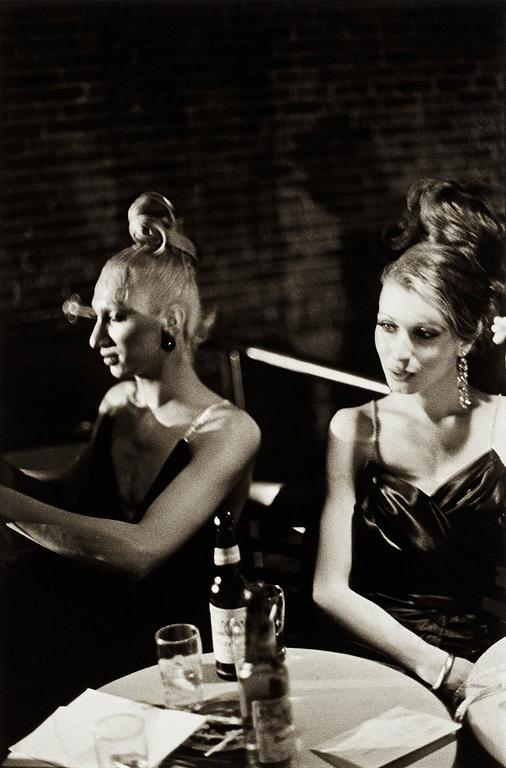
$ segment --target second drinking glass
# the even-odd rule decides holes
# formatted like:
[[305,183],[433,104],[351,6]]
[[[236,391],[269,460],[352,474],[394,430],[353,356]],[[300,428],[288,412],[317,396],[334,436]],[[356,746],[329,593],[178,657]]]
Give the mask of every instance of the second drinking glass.
[[172,624],[161,628],[155,634],[155,640],[157,649],[158,663],[164,688],[165,704],[166,708],[179,708],[200,703],[203,697],[202,647],[200,634],[198,628],[190,624]]

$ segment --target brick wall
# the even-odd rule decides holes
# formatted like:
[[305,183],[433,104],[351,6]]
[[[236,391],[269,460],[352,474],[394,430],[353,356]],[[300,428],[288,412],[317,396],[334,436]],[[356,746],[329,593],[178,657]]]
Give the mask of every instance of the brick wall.
[[368,329],[374,314],[375,275],[383,258],[377,241],[381,228],[396,214],[410,181],[419,174],[478,179],[490,185],[497,203],[502,206],[504,151],[504,4],[491,2],[359,2],[275,0],[266,2],[176,0],[123,2],[4,1],[0,4],[1,174],[0,319],[2,323],[2,447],[14,447],[68,438],[82,421],[89,420],[109,380],[87,345],[88,327],[67,325],[60,315],[61,300],[76,290],[89,301],[94,281],[106,256],[129,243],[125,210],[134,197],[145,189],[157,189],[170,197],[201,253],[200,281],[205,305],[218,307],[216,334],[278,346],[372,374],[377,371]]

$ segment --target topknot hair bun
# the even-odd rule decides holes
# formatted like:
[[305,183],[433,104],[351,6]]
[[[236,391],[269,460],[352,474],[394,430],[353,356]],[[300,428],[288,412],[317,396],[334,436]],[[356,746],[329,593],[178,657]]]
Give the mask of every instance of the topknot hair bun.
[[500,216],[496,214],[487,199],[486,189],[475,184],[461,184],[454,181],[442,179],[420,178],[413,183],[408,192],[404,210],[397,224],[386,229],[383,234],[384,241],[393,251],[402,252],[412,245],[426,241],[454,247],[477,268],[483,269],[489,276],[492,281],[503,278],[504,244],[504,224]]
[[160,255],[168,248],[179,253],[191,262],[196,261],[196,249],[193,243],[183,234],[179,230],[172,203],[160,193],[149,191],[140,195],[131,205],[128,211],[129,232],[134,242],[140,246],[145,246],[152,250],[154,256]]
[[422,196],[430,185],[433,180],[428,178],[418,178],[409,188],[407,195],[404,209],[399,220],[395,223],[390,224],[383,230],[383,240],[390,249],[395,252],[401,252],[405,250],[413,244],[427,239],[428,233],[421,220],[420,211],[420,201]]
[[504,231],[504,223],[487,200],[486,188],[476,184],[461,184],[451,180],[427,178],[419,178],[413,183],[408,191],[404,210],[397,224],[389,227],[384,232],[384,240],[394,251],[403,250],[416,242],[426,240],[459,246],[471,237],[477,239],[481,237],[500,237]]

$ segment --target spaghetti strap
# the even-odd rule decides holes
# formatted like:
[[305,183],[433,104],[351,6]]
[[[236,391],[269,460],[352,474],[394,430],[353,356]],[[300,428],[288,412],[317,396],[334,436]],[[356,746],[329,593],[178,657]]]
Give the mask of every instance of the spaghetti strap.
[[373,429],[372,440],[373,441],[376,458],[377,461],[381,463],[381,459],[379,447],[379,423],[377,407],[377,402],[374,398],[371,402],[372,420]]
[[211,414],[215,409],[228,403],[228,399],[224,399],[212,404],[202,411],[190,425],[183,438],[188,443],[198,430],[208,419]]
[[500,408],[502,403],[502,395],[498,393],[496,405],[494,410],[494,414],[491,431],[491,449],[494,449],[495,444],[496,430]]

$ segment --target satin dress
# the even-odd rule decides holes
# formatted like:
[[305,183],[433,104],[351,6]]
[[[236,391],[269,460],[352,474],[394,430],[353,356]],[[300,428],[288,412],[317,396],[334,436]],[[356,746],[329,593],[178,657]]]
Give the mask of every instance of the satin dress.
[[401,623],[432,644],[472,660],[504,634],[504,623],[483,607],[483,597],[494,595],[497,566],[506,561],[506,469],[495,451],[490,449],[444,482],[433,494],[429,495],[374,461],[369,461],[360,473],[353,519],[353,562],[351,576],[352,588],[381,606]]

